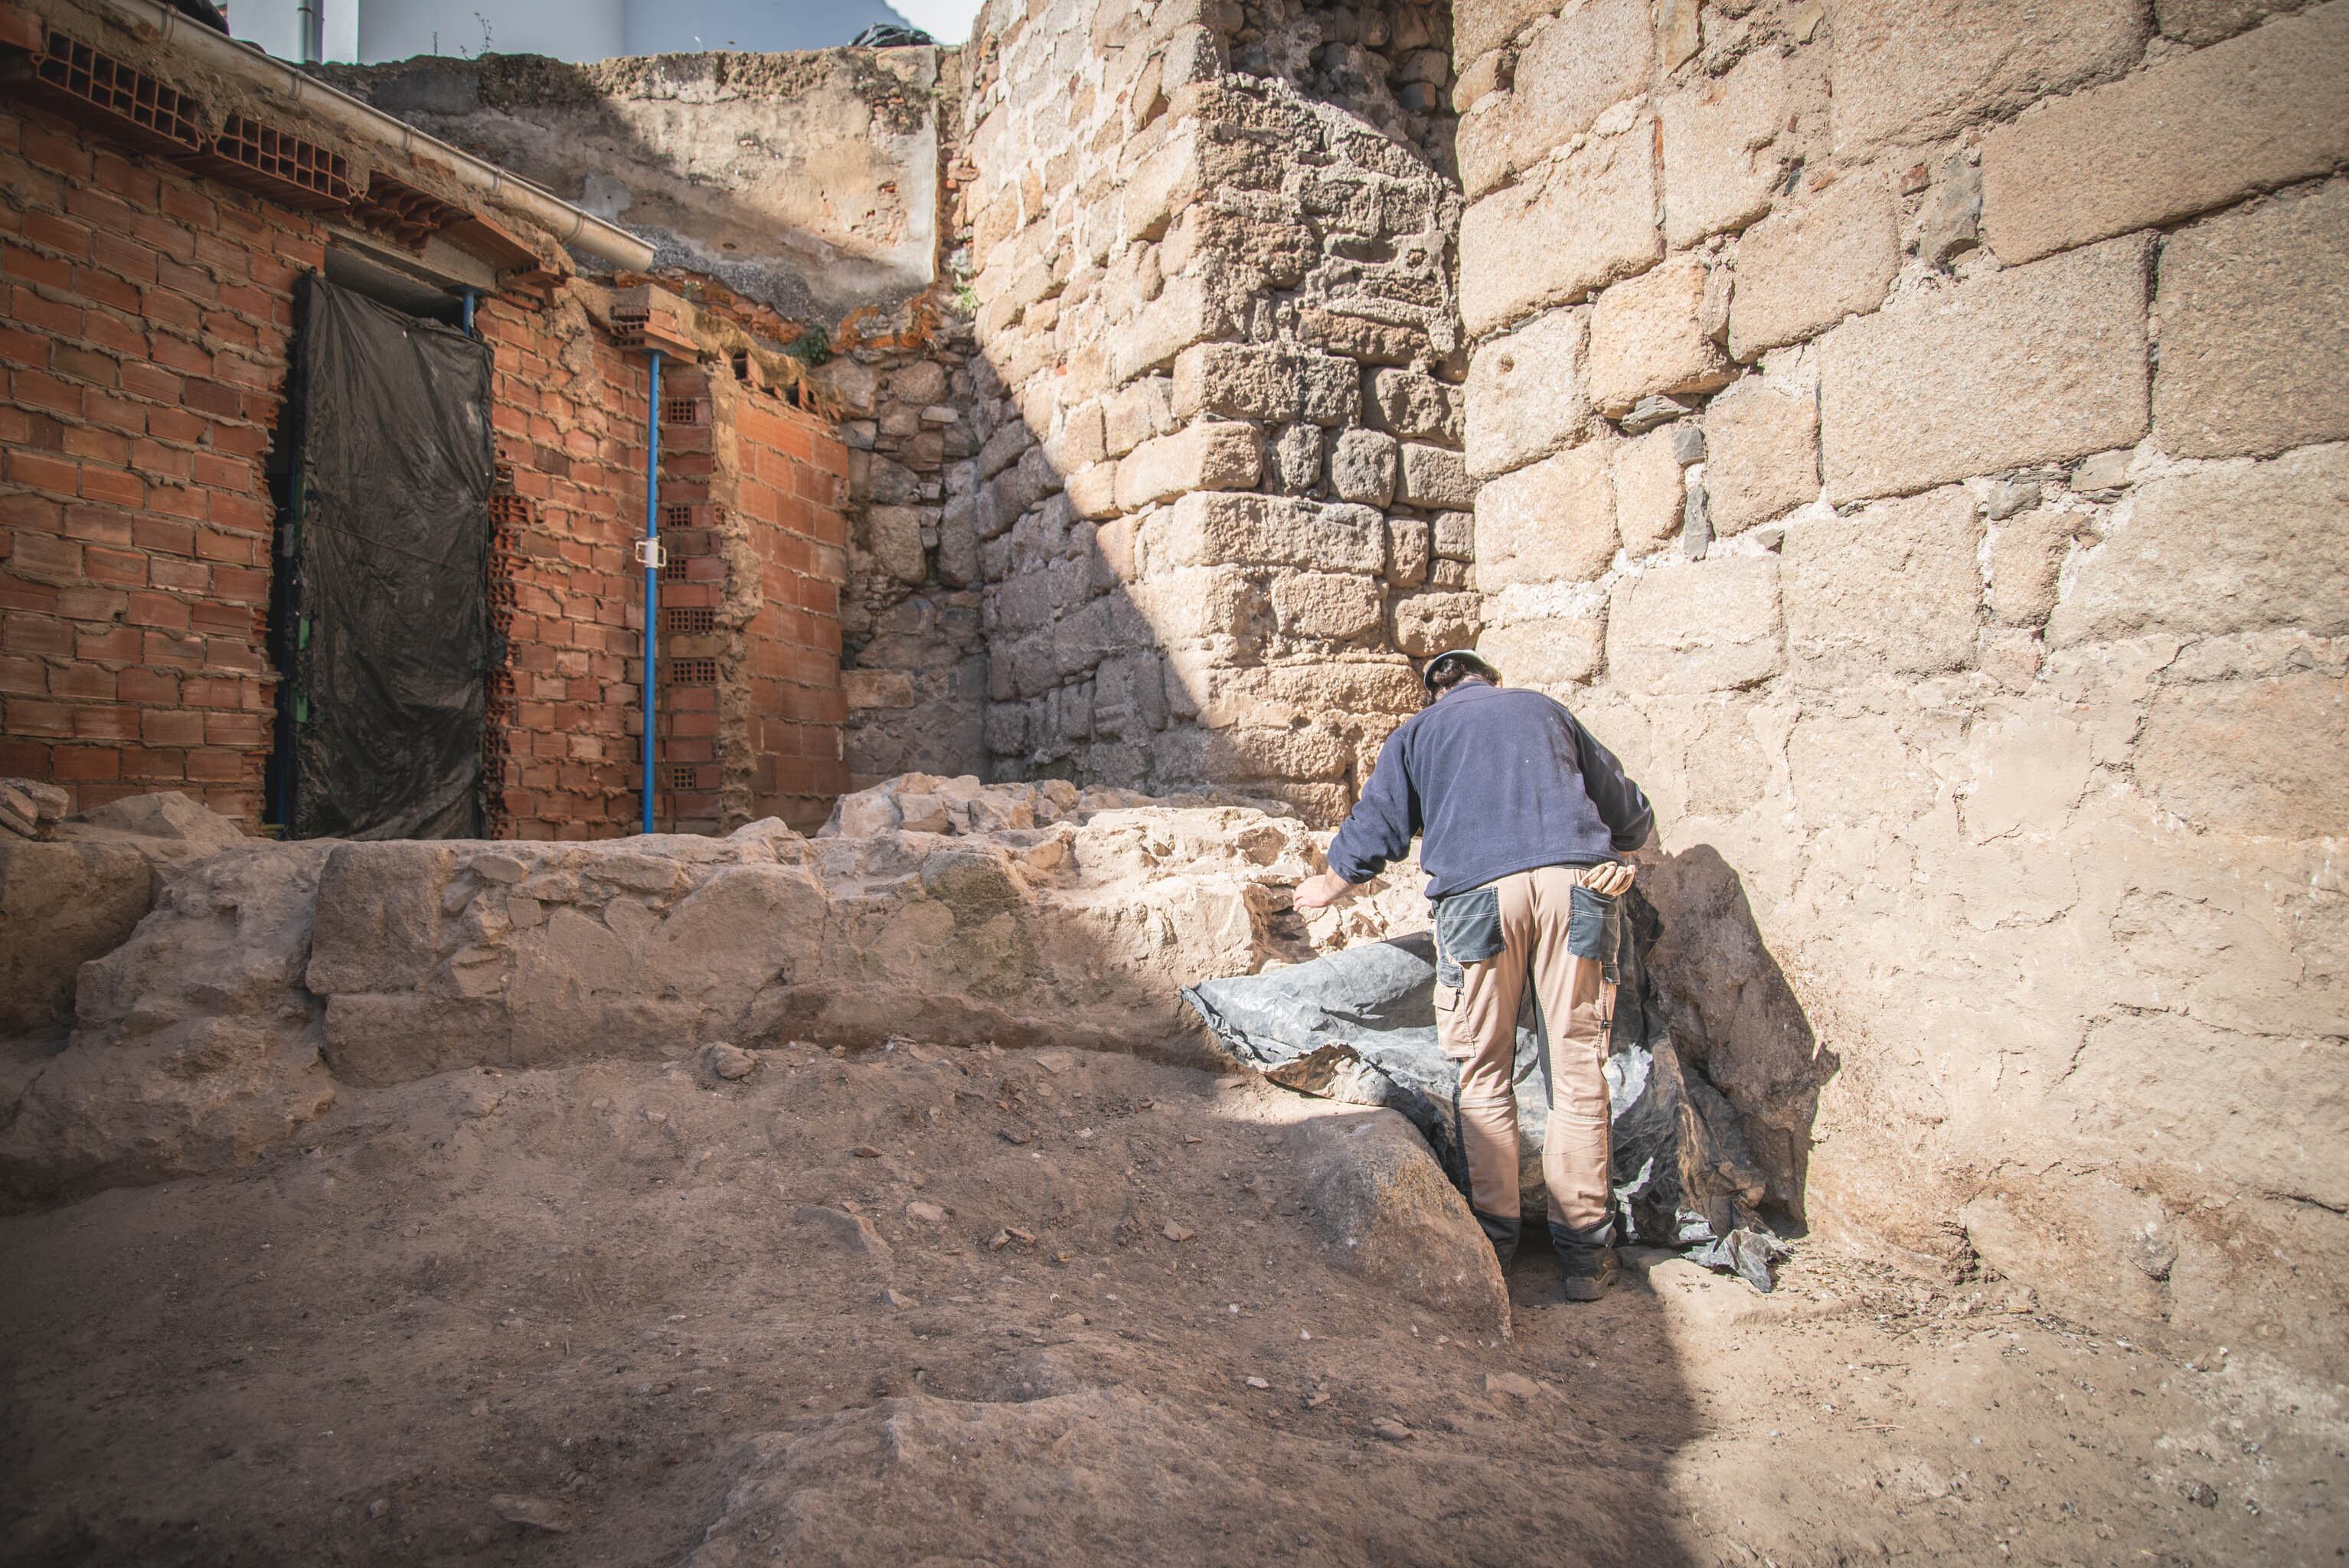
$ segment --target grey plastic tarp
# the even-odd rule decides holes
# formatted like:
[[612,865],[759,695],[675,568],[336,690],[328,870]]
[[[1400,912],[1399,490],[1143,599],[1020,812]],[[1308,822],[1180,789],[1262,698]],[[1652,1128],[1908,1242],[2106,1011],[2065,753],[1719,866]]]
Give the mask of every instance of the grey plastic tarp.
[[[1418,1127],[1457,1186],[1467,1185],[1452,1109],[1458,1068],[1438,1046],[1433,995],[1436,957],[1432,933],[1340,949],[1302,964],[1205,983],[1184,990],[1184,998],[1238,1058],[1297,1091],[1395,1109]],[[1635,890],[1628,896],[1618,965],[1619,981],[1607,1073],[1613,1130],[1612,1171],[1619,1235],[1641,1244],[1682,1249],[1708,1267],[1736,1273],[1762,1290],[1771,1289],[1770,1264],[1784,1248],[1757,1212],[1764,1183],[1729,1103],[1703,1077],[1682,1062],[1645,963],[1661,926],[1653,909]],[[1529,994],[1518,1016],[1516,1066],[1524,1198],[1528,1220],[1538,1220],[1544,1197],[1539,1168],[1547,1100],[1539,1016]]]

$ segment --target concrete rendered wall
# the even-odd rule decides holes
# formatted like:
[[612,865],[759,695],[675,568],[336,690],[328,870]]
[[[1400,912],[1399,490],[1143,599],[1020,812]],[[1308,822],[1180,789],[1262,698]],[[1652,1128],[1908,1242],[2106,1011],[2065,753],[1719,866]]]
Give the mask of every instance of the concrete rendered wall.
[[[1821,3],[1460,0],[1461,309],[1475,343],[1464,414],[1487,648],[1512,675],[1560,695],[1623,754],[1659,802],[1665,862],[1651,876],[1723,1087],[1794,1155],[1792,1190],[1819,1230],[1951,1268],[1979,1259],[2086,1322],[2148,1326],[2336,1369],[2349,1335],[2349,1102],[2342,961],[2349,942],[2336,845],[2349,813],[2349,591],[2343,574],[2349,502],[2349,5],[1841,0]],[[1748,907],[1762,956],[1705,946],[1711,912]]]

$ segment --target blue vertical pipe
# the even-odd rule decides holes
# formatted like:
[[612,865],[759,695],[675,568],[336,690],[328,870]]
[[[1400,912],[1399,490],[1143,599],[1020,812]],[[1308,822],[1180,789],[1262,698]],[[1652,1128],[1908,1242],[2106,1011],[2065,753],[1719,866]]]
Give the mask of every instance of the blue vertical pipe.
[[476,302],[476,291],[469,287],[461,289],[461,327],[466,335],[472,336],[474,332],[474,319]]
[[657,543],[658,536],[657,480],[659,449],[661,352],[655,348],[649,355],[650,368],[645,537],[655,547],[647,550],[644,594],[641,825],[643,833],[651,834],[654,825],[656,682],[658,590]]

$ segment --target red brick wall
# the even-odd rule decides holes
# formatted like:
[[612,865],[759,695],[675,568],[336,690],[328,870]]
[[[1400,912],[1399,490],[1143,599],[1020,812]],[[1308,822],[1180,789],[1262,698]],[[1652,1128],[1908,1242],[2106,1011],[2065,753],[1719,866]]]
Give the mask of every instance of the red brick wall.
[[263,469],[284,381],[297,276],[323,263],[323,233],[312,220],[119,150],[45,111],[0,108],[0,282],[7,300],[0,337],[7,395],[0,415],[0,773],[56,780],[84,808],[122,795],[179,788],[252,826],[260,822],[276,683],[264,649],[273,514]]
[[757,560],[758,607],[750,624],[748,651],[748,740],[753,757],[752,815],[777,815],[805,828],[820,824],[848,783],[844,748],[847,711],[841,676],[840,595],[847,573],[845,498],[848,451],[831,427],[772,397],[744,391],[730,399],[736,459],[734,502],[747,524]]
[[643,579],[631,552],[643,523],[647,372],[645,355],[617,348],[574,300],[543,308],[502,298],[482,302],[475,328],[494,348],[492,422],[498,456],[523,508],[524,521],[502,531],[492,571],[493,609],[505,639],[505,667],[492,678],[490,833],[500,838],[596,839],[634,832],[638,827],[638,673]]
[[[253,827],[263,821],[276,686],[266,643],[274,515],[264,469],[285,378],[298,277],[324,263],[326,231],[312,219],[117,150],[41,110],[0,110],[0,282],[8,307],[0,327],[0,770],[66,784],[79,808],[125,794],[181,788]],[[643,522],[647,377],[644,353],[619,349],[572,290],[547,307],[504,296],[482,301],[475,322],[494,353],[492,418],[503,477],[492,551],[492,597],[503,657],[490,677],[489,830],[498,837],[583,839],[632,833],[638,824],[642,578],[632,553]],[[732,519],[723,529],[682,531],[664,603],[714,610],[731,636],[678,640],[666,657],[723,655],[719,685],[663,681],[659,762],[692,768],[661,776],[660,826],[705,830],[770,812],[812,825],[844,786],[838,597],[845,573],[844,449],[824,426],[767,395],[688,366],[672,371],[668,397],[698,400],[696,416],[667,429],[660,499]]]

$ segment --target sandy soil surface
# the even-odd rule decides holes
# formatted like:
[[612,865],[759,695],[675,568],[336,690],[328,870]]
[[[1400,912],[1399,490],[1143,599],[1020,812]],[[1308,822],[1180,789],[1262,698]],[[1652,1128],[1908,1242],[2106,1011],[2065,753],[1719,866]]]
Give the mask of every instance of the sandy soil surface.
[[347,1099],[302,1146],[244,1174],[132,1190],[0,1221],[0,1557],[12,1563],[2333,1563],[2349,1542],[2349,1426],[2334,1397],[2216,1345],[2158,1355],[2019,1310],[1995,1282],[1952,1295],[1806,1247],[1768,1298],[1662,1254],[1639,1255],[1612,1297],[1590,1308],[1557,1303],[1546,1253],[1513,1267],[1514,1337],[1476,1336],[1355,1274],[1302,1214],[1283,1131],[1303,1115],[1360,1115],[1257,1084],[1114,1057],[897,1047],[844,1058],[786,1047],[737,1083],[688,1062],[455,1075]]

